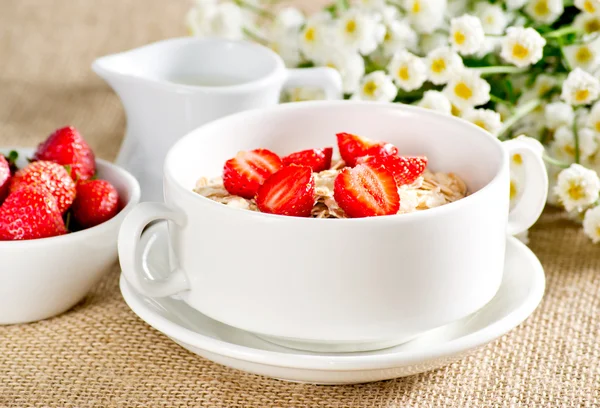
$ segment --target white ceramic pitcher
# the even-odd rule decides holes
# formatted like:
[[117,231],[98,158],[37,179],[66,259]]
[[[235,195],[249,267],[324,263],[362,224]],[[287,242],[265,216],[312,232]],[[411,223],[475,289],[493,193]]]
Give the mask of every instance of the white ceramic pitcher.
[[278,104],[282,87],[308,86],[322,88],[328,100],[342,98],[342,86],[340,74],[332,68],[286,69],[282,59],[271,50],[255,43],[211,38],[203,39],[190,37],[165,40],[129,51],[99,58],[92,64],[92,69],[108,83],[120,97],[127,116],[127,133],[117,158],[117,163],[132,173],[140,182],[143,201],[163,201],[163,164],[167,151],[179,138],[200,125],[235,112]]

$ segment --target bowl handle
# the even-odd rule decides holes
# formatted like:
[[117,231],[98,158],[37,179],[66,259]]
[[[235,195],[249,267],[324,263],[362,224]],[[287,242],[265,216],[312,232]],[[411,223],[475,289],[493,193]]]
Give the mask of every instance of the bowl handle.
[[171,221],[180,226],[186,224],[186,218],[183,214],[174,211],[164,204],[156,202],[143,202],[134,207],[125,218],[119,232],[118,241],[118,252],[122,271],[126,279],[142,294],[149,297],[166,297],[189,289],[189,285],[184,272],[180,269],[173,269],[167,278],[160,280],[154,280],[148,279],[142,263],[142,255],[145,245],[140,245],[140,241],[143,230],[152,221],[163,219]]
[[545,148],[536,140],[531,138],[519,137],[502,143],[511,158],[516,154],[520,155],[523,161],[526,181],[526,188],[513,209],[509,214],[509,219],[507,229],[507,233],[511,235],[515,235],[528,229],[535,223],[541,214],[546,203],[548,188],[548,179],[547,170],[542,157]]
[[309,68],[287,69],[287,78],[284,84],[284,88],[307,87],[322,88],[325,94],[325,99],[334,100],[343,99],[342,78],[338,71],[329,67],[318,67],[314,68]]

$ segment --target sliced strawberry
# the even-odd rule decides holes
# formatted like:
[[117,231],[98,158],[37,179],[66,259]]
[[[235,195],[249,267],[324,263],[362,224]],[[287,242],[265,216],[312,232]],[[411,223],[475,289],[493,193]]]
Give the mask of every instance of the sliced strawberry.
[[339,173],[334,182],[334,197],[339,206],[344,210],[349,217],[355,218],[395,214],[399,211],[400,205],[400,199],[395,180],[392,173],[382,167],[372,167],[364,164],[360,164],[352,168],[346,168]]
[[67,171],[63,166],[53,162],[47,161],[38,161],[30,163],[27,167],[17,171],[11,181],[10,191],[14,192],[25,186],[45,187],[54,197],[57,201],[59,211],[63,213],[69,208],[75,199],[76,191],[75,183]]
[[413,183],[426,169],[428,162],[427,156],[401,156],[393,155],[391,156],[365,156],[358,159],[356,163],[369,165],[372,167],[383,167],[393,174],[397,184],[399,186]]
[[67,233],[63,220],[55,199],[44,187],[29,186],[25,186],[15,192],[10,193],[0,208],[0,241],[5,240],[24,240],[44,238],[60,235]]
[[268,177],[279,170],[282,166],[282,161],[276,154],[266,149],[258,149],[250,151],[244,151],[238,152],[236,156],[225,163],[223,171],[223,184],[229,193],[249,199],[254,197],[258,189],[265,181]]
[[330,168],[333,150],[330,146],[322,149],[312,149],[296,152],[282,158],[283,164],[287,166],[292,164],[311,167],[313,172],[319,172]]
[[89,228],[107,221],[115,216],[118,212],[119,196],[117,190],[107,181],[98,179],[79,182],[77,186],[77,195],[72,207],[72,214],[78,225],[84,228]]
[[373,141],[367,138],[347,133],[338,133],[337,136],[338,147],[342,158],[348,166],[354,166],[358,158],[368,155],[375,156],[396,155],[398,152],[397,148],[393,145],[389,143]]
[[9,185],[11,177],[11,170],[10,165],[8,161],[1,153],[0,156],[0,205],[8,195],[9,189]]
[[69,126],[57,130],[53,133],[42,143],[38,147],[34,155],[34,160],[40,160],[51,161],[71,168],[71,175],[74,180],[86,180],[92,178],[95,173],[95,157],[93,152],[76,128]]
[[269,177],[263,185],[258,190],[256,197],[256,202],[259,209],[263,212],[282,215],[302,217],[308,217],[311,213],[315,199],[315,183],[310,167],[292,165],[283,168]]

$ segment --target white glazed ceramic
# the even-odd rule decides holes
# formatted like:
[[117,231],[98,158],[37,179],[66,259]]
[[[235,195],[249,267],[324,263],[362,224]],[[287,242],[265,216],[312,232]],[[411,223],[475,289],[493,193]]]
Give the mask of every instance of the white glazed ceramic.
[[[10,324],[30,322],[48,318],[64,312],[76,304],[88,293],[91,288],[114,264],[117,259],[117,237],[119,228],[126,214],[139,202],[140,194],[139,184],[129,173],[111,163],[98,159],[96,161],[99,178],[108,180],[117,189],[124,207],[114,218],[100,225],[81,231],[57,237],[22,241],[0,241],[0,324]],[[18,150],[20,158],[19,166],[25,166],[25,157],[32,157],[33,149],[0,148],[0,152],[6,153],[11,150]]]
[[[373,352],[335,354],[303,352],[274,345],[251,334],[220,323],[200,313],[182,301],[171,298],[149,298],[137,293],[125,278],[121,277],[121,291],[130,308],[144,321],[193,353],[230,367],[256,374],[292,381],[328,384],[338,384],[376,381],[411,375],[441,367],[461,358],[515,328],[533,312],[543,296],[545,281],[543,269],[534,254],[525,245],[510,236],[507,240],[505,267],[501,286],[495,297],[479,311],[472,315],[443,327],[430,331],[403,345]],[[169,263],[167,252],[168,238],[164,225],[159,224],[146,231],[143,238],[144,262],[150,269],[159,270]],[[480,270],[483,275],[488,270]]]
[[[230,116],[201,127],[178,142],[168,153],[165,168],[165,203],[141,203],[126,219],[119,235],[119,254],[125,277],[146,296],[166,296],[178,293],[190,306],[223,323],[270,338],[274,342],[302,349],[351,351],[381,348],[406,341],[418,334],[462,318],[478,310],[494,297],[502,278],[506,236],[527,229],[537,219],[545,203],[548,182],[540,145],[514,139],[503,144],[480,128],[453,117],[410,106],[364,102],[337,101],[288,104]],[[448,205],[410,214],[358,219],[317,219],[279,216],[235,209],[199,196],[192,191],[198,177],[219,175],[224,162],[241,150],[265,147],[283,155],[302,149],[335,145],[335,132],[351,132],[395,144],[403,154],[427,154],[431,169],[457,173],[467,184],[472,195]],[[172,253],[171,276],[160,281],[145,279],[141,264],[139,241],[141,230],[154,219],[168,219]],[[525,164],[528,187],[515,209],[509,215],[509,153],[521,153]]]
[[[162,169],[166,152],[181,137],[191,130],[212,120],[237,112],[253,108],[259,108],[278,104],[282,87],[309,86],[324,88],[327,99],[338,99],[342,96],[341,78],[336,70],[330,68],[286,69],[281,58],[271,50],[255,43],[220,39],[204,39],[190,37],[165,40],[129,51],[100,58],[93,62],[92,69],[111,85],[122,101],[127,117],[127,132],[116,162],[132,173],[139,180],[142,190],[142,201],[162,201]],[[235,77],[239,83],[227,86],[198,86],[172,82],[185,78],[202,78]]]

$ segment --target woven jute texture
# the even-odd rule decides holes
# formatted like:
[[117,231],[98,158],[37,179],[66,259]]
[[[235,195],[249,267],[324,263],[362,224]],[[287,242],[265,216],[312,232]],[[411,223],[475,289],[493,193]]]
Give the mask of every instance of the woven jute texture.
[[[547,290],[542,304],[526,322],[507,335],[461,361],[441,369],[408,378],[355,386],[317,386],[286,383],[228,369],[189,353],[138,319],[121,299],[117,283],[119,271],[117,266],[77,307],[59,317],[32,324],[0,327],[0,406],[15,407],[203,406],[208,407],[584,407],[600,406],[600,250],[584,237],[579,227],[550,210],[531,232],[531,246],[546,268]],[[0,145],[34,145],[56,128],[68,124],[77,125],[101,158],[114,159],[124,132],[125,119],[121,104],[109,88],[89,70],[93,58],[165,38],[184,34],[182,20],[189,2],[169,0],[0,0]]]

